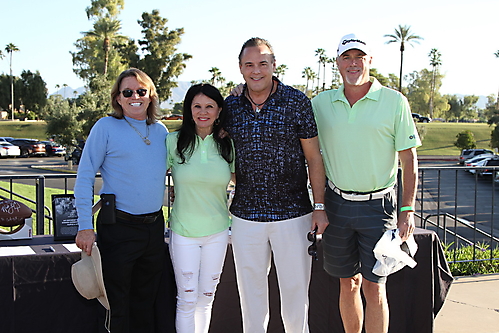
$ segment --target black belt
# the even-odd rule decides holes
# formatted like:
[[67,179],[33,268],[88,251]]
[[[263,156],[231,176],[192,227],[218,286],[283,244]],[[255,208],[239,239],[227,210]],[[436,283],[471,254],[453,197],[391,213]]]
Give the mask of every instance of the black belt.
[[116,215],[117,219],[125,220],[125,221],[137,223],[146,224],[155,222],[157,218],[161,215],[162,211],[160,210],[157,212],[147,214],[135,215],[120,210],[116,210]]

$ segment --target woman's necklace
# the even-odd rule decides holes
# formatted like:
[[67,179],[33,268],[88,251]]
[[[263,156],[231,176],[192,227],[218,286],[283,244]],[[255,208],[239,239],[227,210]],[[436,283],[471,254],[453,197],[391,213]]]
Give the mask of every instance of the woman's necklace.
[[125,118],[127,117],[124,117],[124,118],[129,125],[134,129],[144,142],[146,145],[150,145],[151,143],[152,142],[148,139],[149,133],[149,125],[146,124],[147,133],[145,137]]
[[273,90],[274,86],[274,82],[272,79],[272,86],[269,94],[266,100],[262,103],[260,103],[258,104],[253,101],[249,93],[249,91],[247,91],[247,95],[252,104],[254,104],[256,108],[255,107],[255,112],[258,113],[261,111],[260,106],[264,105],[269,99],[271,97]]

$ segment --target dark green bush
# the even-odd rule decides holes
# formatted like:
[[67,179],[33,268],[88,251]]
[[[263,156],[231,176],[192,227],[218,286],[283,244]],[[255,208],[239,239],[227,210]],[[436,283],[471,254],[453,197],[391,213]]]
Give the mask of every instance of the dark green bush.
[[470,245],[457,248],[458,249],[452,248],[453,243],[448,244],[443,244],[445,254],[451,271],[453,276],[458,276],[478,274],[482,274],[499,273],[499,246],[491,250],[489,245],[481,243],[477,243],[476,246]]

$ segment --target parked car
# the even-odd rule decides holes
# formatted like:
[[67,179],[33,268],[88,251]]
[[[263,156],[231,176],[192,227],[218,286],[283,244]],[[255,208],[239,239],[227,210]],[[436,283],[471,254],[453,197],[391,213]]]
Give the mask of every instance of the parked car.
[[82,149],[78,146],[75,146],[68,148],[69,152],[64,156],[65,161],[69,161],[71,160],[74,165],[78,165],[81,157],[82,151]]
[[[491,176],[496,171],[494,170],[499,170],[499,156],[495,156],[488,159],[487,158],[481,166],[484,167],[490,167],[492,168],[477,169],[476,172],[479,176]],[[493,168],[496,167],[495,169]]]
[[0,137],[0,142],[9,142],[13,140],[15,139],[11,137],[10,137]]
[[34,139],[15,139],[10,142],[14,145],[19,146],[21,152],[21,156],[26,157],[38,155],[42,156],[46,154],[45,145],[39,141]]
[[418,122],[427,123],[431,122],[432,120],[431,118],[423,116],[417,113],[412,113],[412,117]]
[[171,115],[162,117],[162,120],[181,120],[183,119],[183,115],[181,114],[173,114]]
[[495,156],[494,154],[482,154],[470,158],[466,160],[465,159],[464,166],[476,166],[476,164],[486,159],[491,158]]
[[21,152],[19,147],[8,142],[2,141],[0,141],[0,157],[16,157],[21,155]]
[[[482,154],[484,155],[479,155],[469,159],[465,161],[464,165],[467,167],[473,167],[471,168],[479,167],[483,166],[486,161],[494,156],[495,155],[486,154]],[[474,169],[466,169],[466,171],[471,172],[469,173],[475,174],[476,170]]]
[[493,156],[494,152],[493,151],[486,149],[463,149],[459,157],[459,163],[463,165],[466,160],[473,157],[484,154],[492,154]]
[[57,143],[56,143],[52,141],[41,141],[44,145],[45,143],[46,155],[49,156],[64,156],[66,153],[66,148]]

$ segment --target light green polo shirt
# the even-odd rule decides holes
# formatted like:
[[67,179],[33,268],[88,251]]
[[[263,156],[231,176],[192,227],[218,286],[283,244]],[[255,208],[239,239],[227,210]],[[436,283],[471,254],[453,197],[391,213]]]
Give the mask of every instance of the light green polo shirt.
[[398,92],[381,85],[375,78],[370,77],[372,84],[368,93],[351,107],[344,94],[344,85],[336,90],[329,90],[321,93],[314,98],[312,102],[318,128],[318,135],[326,171],[326,176],[339,188],[345,191],[367,192],[379,190],[394,185],[396,181],[398,166],[398,151],[420,146],[421,144],[411,113],[407,98]]
[[168,135],[166,140],[167,150],[167,168],[171,168],[175,192],[175,198],[170,217],[170,227],[175,233],[187,237],[201,237],[215,234],[224,230],[230,226],[230,220],[227,205],[227,187],[231,177],[231,172],[234,172],[234,163],[228,164],[219,153],[212,135],[207,136],[204,140],[198,137],[195,149],[191,157],[186,159],[185,164],[180,164],[180,159],[176,153],[176,149],[179,132],[175,132]]

